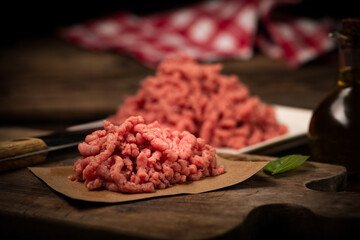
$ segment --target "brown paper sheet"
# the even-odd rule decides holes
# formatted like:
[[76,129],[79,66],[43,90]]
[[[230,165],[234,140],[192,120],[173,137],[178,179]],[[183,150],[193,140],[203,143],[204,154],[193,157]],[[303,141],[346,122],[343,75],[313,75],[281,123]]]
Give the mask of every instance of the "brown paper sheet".
[[261,170],[269,161],[240,161],[228,160],[218,156],[217,161],[218,165],[225,165],[225,173],[221,175],[213,177],[207,177],[197,181],[188,182],[181,184],[176,184],[169,188],[163,189],[158,189],[152,193],[147,193],[127,194],[103,190],[89,191],[82,182],[68,180],[68,176],[74,174],[73,170],[73,166],[51,167],[29,167],[29,170],[39,178],[43,180],[47,185],[56,191],[73,199],[95,202],[105,202],[110,203],[131,201],[162,196],[166,196],[182,194],[194,194],[206,192],[223,188],[237,184],[247,179]]

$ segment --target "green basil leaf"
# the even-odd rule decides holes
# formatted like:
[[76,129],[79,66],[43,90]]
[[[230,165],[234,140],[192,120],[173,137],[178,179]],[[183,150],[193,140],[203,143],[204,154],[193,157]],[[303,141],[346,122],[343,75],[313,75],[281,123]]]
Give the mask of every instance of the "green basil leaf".
[[284,156],[276,160],[270,162],[262,169],[272,175],[273,175],[286,172],[295,168],[299,166],[305,162],[309,157],[310,156],[305,156],[297,154],[293,154],[295,155],[290,155]]

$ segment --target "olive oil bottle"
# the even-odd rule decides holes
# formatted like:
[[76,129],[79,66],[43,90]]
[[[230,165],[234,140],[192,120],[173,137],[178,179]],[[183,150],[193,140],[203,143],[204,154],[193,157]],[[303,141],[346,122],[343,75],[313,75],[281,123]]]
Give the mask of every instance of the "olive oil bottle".
[[339,67],[339,74],[336,86],[315,109],[309,125],[308,137],[312,160],[322,162],[342,165],[346,167],[349,176],[359,178],[360,176],[360,19],[342,19],[342,30],[331,35],[338,41]]

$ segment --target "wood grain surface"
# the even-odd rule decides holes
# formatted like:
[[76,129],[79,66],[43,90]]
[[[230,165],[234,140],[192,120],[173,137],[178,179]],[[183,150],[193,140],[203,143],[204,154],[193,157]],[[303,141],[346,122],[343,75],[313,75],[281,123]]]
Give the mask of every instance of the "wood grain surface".
[[28,137],[27,138],[23,137],[25,138],[11,139],[13,140],[0,141],[0,160],[1,158],[12,157],[18,155],[24,154],[30,152],[46,149],[48,147],[45,142],[41,139],[40,138]]
[[[201,194],[172,196],[115,204],[92,203],[73,200],[55,192],[34,175],[26,168],[0,175],[0,231],[5,234],[31,239],[95,239],[99,238],[116,239],[130,238],[159,239],[199,239],[220,238],[247,239],[268,236],[274,230],[283,237],[289,234],[297,234],[292,238],[344,237],[351,236],[360,225],[360,193],[346,192],[334,192],[343,189],[346,179],[345,169],[339,166],[317,163],[309,161],[296,170],[273,177],[261,171],[246,181],[231,187]],[[73,164],[77,157],[76,153],[68,151],[67,155],[63,153],[64,160],[57,162],[55,158],[45,166],[56,166]],[[241,160],[252,160],[252,155],[242,156]],[[326,227],[326,231],[318,231]],[[261,158],[256,155],[255,160]]]
[[[24,154],[30,153],[36,151],[47,149],[48,147],[42,139],[33,137],[22,137],[22,138],[0,141],[0,159],[5,159]],[[37,164],[45,161],[47,153],[43,153],[37,155],[6,161],[0,163],[0,172],[12,169],[23,167],[34,164]]]

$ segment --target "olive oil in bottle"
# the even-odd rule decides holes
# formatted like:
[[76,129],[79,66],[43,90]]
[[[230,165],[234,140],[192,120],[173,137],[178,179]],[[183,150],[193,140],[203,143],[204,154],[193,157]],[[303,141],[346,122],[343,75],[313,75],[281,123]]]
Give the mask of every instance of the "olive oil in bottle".
[[310,150],[311,150],[312,160],[322,162],[342,165],[346,167],[349,176],[360,178],[360,19],[342,19],[342,29],[340,33],[334,33],[333,37],[337,39],[339,48],[339,73],[337,85],[314,110],[310,123],[308,135]]

